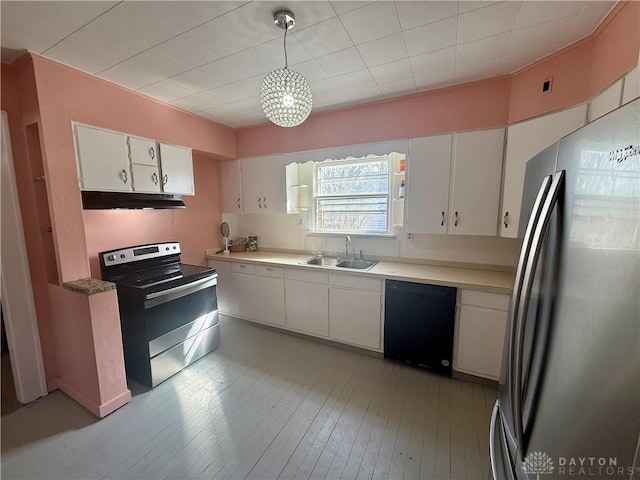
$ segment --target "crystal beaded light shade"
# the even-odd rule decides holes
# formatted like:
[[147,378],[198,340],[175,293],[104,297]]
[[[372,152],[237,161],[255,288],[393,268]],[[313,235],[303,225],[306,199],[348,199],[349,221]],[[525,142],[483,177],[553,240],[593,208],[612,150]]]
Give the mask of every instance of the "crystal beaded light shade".
[[287,68],[283,68],[272,71],[266,76],[261,85],[260,96],[262,109],[269,120],[275,124],[284,127],[294,127],[305,121],[312,109],[312,95],[310,87],[307,81],[300,73]]

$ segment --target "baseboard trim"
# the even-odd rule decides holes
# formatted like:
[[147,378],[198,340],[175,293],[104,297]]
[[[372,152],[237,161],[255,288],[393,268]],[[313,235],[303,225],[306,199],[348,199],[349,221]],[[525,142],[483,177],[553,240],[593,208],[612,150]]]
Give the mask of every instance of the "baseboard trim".
[[91,400],[83,394],[59,378],[48,381],[48,387],[50,392],[54,390],[59,389],[71,398],[88,410],[98,418],[103,418],[124,405],[131,399],[131,393],[128,389],[106,402],[99,404]]

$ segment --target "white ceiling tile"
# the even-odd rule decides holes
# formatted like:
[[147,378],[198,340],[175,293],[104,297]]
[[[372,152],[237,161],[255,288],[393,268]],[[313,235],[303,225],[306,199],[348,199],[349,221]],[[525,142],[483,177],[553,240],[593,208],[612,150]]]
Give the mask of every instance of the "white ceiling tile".
[[413,73],[410,61],[407,57],[390,63],[370,68],[369,70],[376,82],[380,85],[403,80],[409,78],[413,79]]
[[185,33],[156,46],[149,50],[158,52],[163,55],[174,58],[182,64],[189,68],[193,68],[212,61],[219,57],[212,49],[200,44],[187,33]]
[[586,13],[593,10],[609,12],[616,4],[618,2],[615,0],[589,0],[581,13]]
[[340,21],[335,17],[299,31],[295,30],[294,35],[313,57],[316,57],[339,51],[354,45]]
[[377,85],[373,85],[373,86],[357,88],[351,88],[345,89],[345,92],[354,103],[355,104],[371,102],[384,99]]
[[340,15],[340,19],[356,45],[373,40],[391,35],[400,31],[400,25],[393,1],[382,1],[374,3],[353,11]]
[[413,78],[407,78],[389,83],[379,83],[378,86],[380,91],[385,98],[391,98],[404,95],[415,93],[417,90]]
[[401,32],[390,36],[379,39],[358,45],[357,48],[362,58],[367,66],[371,67],[387,63],[407,57],[407,52],[402,34]]
[[455,66],[455,57],[456,47],[449,47],[444,49],[415,56],[410,58],[411,64],[415,77],[429,76],[441,70],[447,71]]
[[222,105],[254,97],[259,93],[264,76],[258,76],[247,79],[202,92],[171,102],[175,106],[189,110],[197,111],[197,112],[213,108]]
[[112,1],[77,2],[73,1],[5,1],[0,3],[1,9],[1,16],[0,41],[3,51],[2,61],[9,63],[16,59],[27,49],[37,53],[41,53],[71,33],[114,6],[119,2]]
[[495,0],[491,1],[470,0],[466,1],[458,1],[458,13],[461,14],[471,11],[480,9],[493,4],[499,3],[500,2]]
[[[303,1],[297,0],[286,0],[284,1],[270,1],[266,2],[272,14],[276,11],[281,10],[291,10],[295,17],[295,26],[293,32],[302,29],[336,16],[334,9],[328,0],[307,0]],[[269,18],[273,23],[273,14]]]
[[454,84],[455,67],[453,66],[447,68],[415,76],[415,83],[418,91],[424,91],[448,86]]
[[333,76],[348,73],[362,69],[366,67],[355,47],[351,47],[342,51],[330,54],[322,57],[318,57],[317,60],[329,75]]
[[458,20],[458,43],[465,43],[509,31],[513,28],[522,5],[522,1],[507,1],[459,15]]
[[318,111],[336,108],[354,104],[349,98],[343,91],[339,91],[332,94],[326,95],[317,99],[314,96],[313,102],[313,106],[312,113]]
[[283,37],[284,31],[273,24],[273,13],[266,2],[252,2],[225,14],[199,27],[189,31],[189,35],[198,43],[205,47],[214,51],[218,56],[223,57],[255,46],[270,40]]
[[335,0],[330,2],[333,7],[335,11],[338,15],[354,10],[361,8],[374,2],[371,1],[363,1]]
[[376,83],[367,68],[359,71],[335,77],[334,79],[339,86],[346,92],[353,89],[370,87],[376,85]]
[[474,63],[482,59],[489,61],[496,60],[500,60],[506,52],[508,42],[511,36],[510,32],[501,34],[472,42],[457,45],[456,60],[457,63]]
[[476,80],[493,77],[497,75],[501,64],[501,59],[496,60],[475,62],[474,63],[456,64],[455,79],[455,83],[464,83]]
[[319,80],[325,79],[329,76],[316,59],[312,59],[305,62],[300,63],[290,66],[290,68],[296,71],[305,77],[309,82],[313,82]]
[[137,89],[183,72],[188,68],[176,60],[175,57],[163,55],[160,53],[149,50],[127,60],[99,73],[98,76],[133,89]]
[[169,78],[137,90],[138,92],[158,99],[162,101],[167,102],[190,95],[196,92],[193,86],[174,78]]
[[333,95],[342,91],[339,86],[336,82],[334,78],[330,78],[314,82],[310,82],[310,85],[314,99],[327,96],[329,95]]
[[457,28],[457,17],[452,17],[447,19],[418,27],[403,32],[409,56],[415,55],[445,48],[456,44]]
[[583,9],[586,4],[586,0],[558,0],[550,1],[530,0],[524,2],[522,9],[515,25],[516,29],[539,24],[558,19],[564,17],[577,14]]
[[407,30],[415,27],[434,22],[457,15],[458,13],[458,5],[456,1],[397,1],[396,6],[402,30]]

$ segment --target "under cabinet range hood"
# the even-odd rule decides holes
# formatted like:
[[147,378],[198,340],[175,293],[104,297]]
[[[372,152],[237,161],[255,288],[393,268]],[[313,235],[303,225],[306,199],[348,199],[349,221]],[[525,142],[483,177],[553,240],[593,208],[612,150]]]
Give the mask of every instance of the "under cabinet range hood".
[[176,194],[164,194],[109,192],[96,191],[82,191],[82,195],[83,209],[163,209],[186,208],[182,200],[182,195]]

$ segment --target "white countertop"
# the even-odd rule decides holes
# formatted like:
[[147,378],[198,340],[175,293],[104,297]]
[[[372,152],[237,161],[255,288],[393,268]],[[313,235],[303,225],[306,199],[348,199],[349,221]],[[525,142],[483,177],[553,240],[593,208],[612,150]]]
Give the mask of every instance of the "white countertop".
[[372,269],[365,271],[324,266],[308,265],[304,262],[314,255],[299,253],[287,253],[264,251],[231,253],[226,256],[222,254],[216,254],[214,250],[207,250],[206,255],[207,259],[222,261],[238,261],[279,266],[292,266],[302,268],[318,268],[342,273],[381,277],[381,278],[449,286],[502,294],[511,294],[514,280],[511,272],[449,266],[438,266],[423,264],[386,261],[380,261]]

